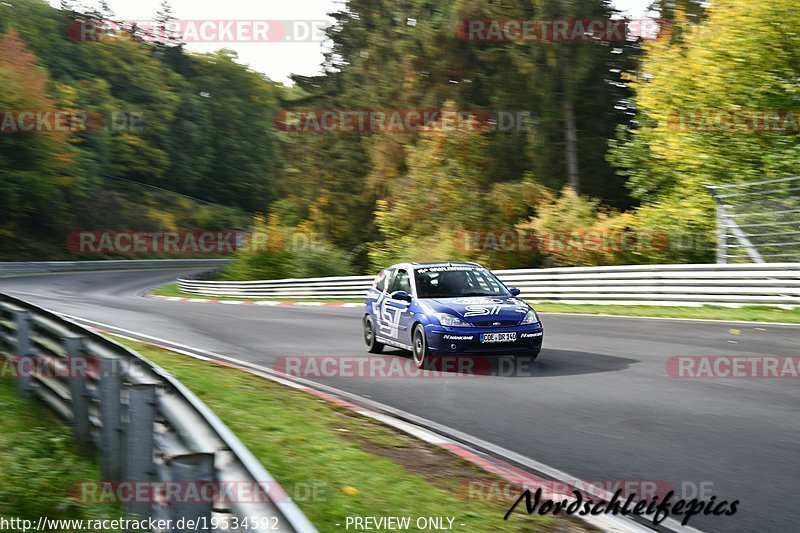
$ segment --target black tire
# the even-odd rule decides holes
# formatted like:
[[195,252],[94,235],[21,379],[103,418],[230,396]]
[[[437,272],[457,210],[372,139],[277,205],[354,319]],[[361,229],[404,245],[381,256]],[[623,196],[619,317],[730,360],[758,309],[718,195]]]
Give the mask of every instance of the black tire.
[[415,365],[420,369],[424,368],[431,358],[428,348],[426,335],[424,328],[421,324],[417,324],[414,329],[412,337],[412,355]]
[[364,338],[368,352],[378,354],[383,351],[384,345],[376,340],[375,335],[375,331],[373,319],[368,315],[366,315],[363,320],[364,332]]

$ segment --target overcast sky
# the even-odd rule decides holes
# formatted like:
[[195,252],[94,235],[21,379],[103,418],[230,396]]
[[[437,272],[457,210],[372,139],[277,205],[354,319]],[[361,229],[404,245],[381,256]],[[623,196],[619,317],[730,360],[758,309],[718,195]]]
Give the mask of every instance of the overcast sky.
[[[171,0],[175,18],[187,20],[252,20],[256,19],[310,21],[332,20],[326,13],[342,10],[346,0]],[[192,43],[187,48],[199,51],[212,51],[223,47],[233,49],[238,53],[240,62],[266,74],[273,80],[288,83],[290,73],[310,75],[320,72],[324,43],[318,42],[288,42],[238,43]],[[153,20],[161,0],[107,0],[119,20]],[[614,0],[613,4],[631,18],[643,17],[652,0]],[[59,0],[50,0],[52,5],[59,6]]]

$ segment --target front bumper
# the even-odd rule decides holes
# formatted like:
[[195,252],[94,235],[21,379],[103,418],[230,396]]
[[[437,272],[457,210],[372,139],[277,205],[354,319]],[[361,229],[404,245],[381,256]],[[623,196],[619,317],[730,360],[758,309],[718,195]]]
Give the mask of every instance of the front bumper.
[[[537,352],[541,350],[544,335],[543,326],[539,323],[525,326],[497,327],[490,328],[480,327],[447,327],[439,325],[426,325],[425,329],[430,353],[437,355],[479,354],[517,354]],[[517,332],[517,340],[513,342],[495,343],[481,343],[481,334],[488,333],[510,333]]]

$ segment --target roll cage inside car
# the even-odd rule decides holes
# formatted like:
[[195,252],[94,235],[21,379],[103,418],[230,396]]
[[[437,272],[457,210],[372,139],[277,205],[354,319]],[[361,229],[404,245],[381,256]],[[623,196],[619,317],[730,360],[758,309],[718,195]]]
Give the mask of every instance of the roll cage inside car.
[[379,275],[375,282],[375,288],[382,292],[390,294],[400,291],[405,292],[412,297],[416,297],[416,288],[413,275],[413,265],[407,264],[401,264],[384,269]]

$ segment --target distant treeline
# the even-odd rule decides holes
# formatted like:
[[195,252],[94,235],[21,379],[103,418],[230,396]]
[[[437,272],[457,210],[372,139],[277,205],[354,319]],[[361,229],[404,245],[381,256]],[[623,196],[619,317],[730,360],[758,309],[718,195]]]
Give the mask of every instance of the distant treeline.
[[[113,33],[84,43],[69,37],[76,21],[113,19],[115,15],[70,4],[56,10],[41,0],[11,0],[0,5],[0,72],[5,82],[0,108],[88,113],[90,127],[46,134],[0,134],[0,258],[61,252],[59,239],[70,231],[136,224],[136,214],[95,210],[84,202],[102,195],[109,174],[259,215],[248,224],[284,245],[265,254],[245,254],[228,275],[241,278],[366,271],[396,260],[474,259],[495,267],[711,261],[714,253],[714,205],[703,185],[789,176],[798,169],[798,131],[764,131],[744,123],[732,129],[717,118],[732,110],[786,111],[798,102],[799,13],[790,0],[754,3],[743,0],[721,0],[706,8],[692,0],[654,4],[662,24],[658,36],[539,38],[464,32],[472,20],[490,29],[492,21],[527,20],[604,21],[616,15],[605,0],[480,2],[473,0],[350,0],[327,33],[332,43],[320,76],[295,78],[290,89],[236,63],[234,52],[188,53],[176,39],[145,36],[135,27],[115,26]],[[239,224],[221,213],[194,220],[191,209],[151,208],[138,221],[180,231]],[[496,239],[501,235],[534,236],[525,246]],[[292,250],[295,233],[315,246]],[[171,11],[166,3],[155,18],[168,23]]]

